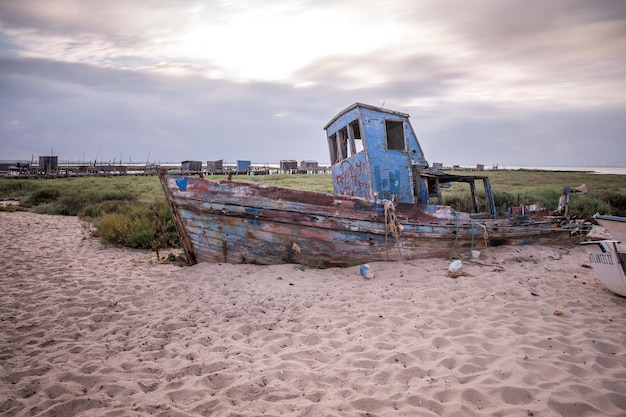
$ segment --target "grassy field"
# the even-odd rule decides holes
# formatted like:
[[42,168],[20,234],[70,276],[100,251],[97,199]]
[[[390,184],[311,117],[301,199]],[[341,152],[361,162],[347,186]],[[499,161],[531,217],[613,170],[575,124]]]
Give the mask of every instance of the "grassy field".
[[[125,246],[156,249],[176,244],[177,237],[159,180],[157,176],[114,176],[110,177],[75,177],[48,179],[0,179],[0,200],[19,200],[20,206],[0,207],[0,210],[30,210],[41,213],[79,216],[94,222],[97,229],[96,233],[103,241],[121,244]],[[491,171],[484,173],[490,177],[498,211],[506,211],[508,204],[535,204],[554,211],[564,187],[574,188],[586,184],[587,194],[572,194],[570,201],[570,214],[589,219],[595,212],[626,216],[626,176],[578,172],[521,170],[517,171]],[[236,176],[232,180],[261,183],[296,189],[326,192],[332,192],[332,178],[328,175],[280,175]],[[467,192],[456,186],[443,192],[444,203],[452,206],[458,210],[466,210]],[[209,175],[208,179],[218,180],[226,177]],[[463,175],[481,175],[476,172],[464,172]]]

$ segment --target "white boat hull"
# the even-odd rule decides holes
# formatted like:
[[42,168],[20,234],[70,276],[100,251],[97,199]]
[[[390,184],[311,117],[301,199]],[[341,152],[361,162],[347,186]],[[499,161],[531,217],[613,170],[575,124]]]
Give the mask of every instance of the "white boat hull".
[[608,289],[616,294],[626,297],[626,277],[625,273],[626,261],[626,244],[622,244],[616,241],[606,240],[601,241],[583,242],[589,257],[590,262],[599,281]]
[[595,215],[594,219],[612,235],[614,239],[623,243],[626,243],[626,217],[603,215]]

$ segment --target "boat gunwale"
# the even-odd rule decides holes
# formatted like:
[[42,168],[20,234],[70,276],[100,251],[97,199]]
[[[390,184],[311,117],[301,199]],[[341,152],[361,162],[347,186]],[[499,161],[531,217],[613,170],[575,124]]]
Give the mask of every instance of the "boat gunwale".
[[599,220],[603,220],[614,221],[620,223],[626,223],[626,217],[617,216],[613,215],[603,215],[597,214],[593,216],[594,219]]
[[[473,236],[477,239],[481,239],[485,229],[488,229],[488,239],[517,238],[527,236],[528,228],[539,230],[538,226],[542,226],[542,233],[537,233],[536,236],[547,236],[551,234],[570,233],[569,229],[551,228],[547,222],[533,222],[518,224],[511,223],[506,219],[491,220],[487,218],[485,223],[472,219],[460,223],[448,222],[420,222],[416,220],[407,218],[405,223],[400,222],[405,228],[401,235],[402,239],[420,238],[429,239],[455,239],[459,237],[469,239]],[[274,223],[293,224],[286,218],[267,214],[251,213],[246,212],[245,208],[258,209],[258,206],[221,202],[208,202],[201,199],[188,197],[184,199],[179,198],[176,205],[181,209],[195,213],[204,213],[219,216],[258,220]],[[384,219],[365,219],[351,218],[360,222],[381,226],[374,228],[369,228],[360,226],[346,227],[339,229],[328,221],[317,223],[300,221],[297,223],[307,227],[348,232],[371,233],[378,235],[385,235]],[[212,204],[224,206],[237,206],[243,208],[244,212],[228,211],[224,213],[224,208],[203,208],[202,203]],[[263,211],[275,213],[301,213],[301,210],[282,208],[278,209],[272,208],[262,208]],[[409,228],[423,228],[437,228],[448,229],[442,233],[406,230]],[[335,220],[343,220],[345,219],[328,213],[308,213],[308,214]],[[184,202],[184,200],[192,200],[201,204],[192,204]]]

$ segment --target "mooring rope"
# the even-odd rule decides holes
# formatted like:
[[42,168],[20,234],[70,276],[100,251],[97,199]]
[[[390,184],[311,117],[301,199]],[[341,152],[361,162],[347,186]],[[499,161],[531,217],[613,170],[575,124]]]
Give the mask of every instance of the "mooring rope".
[[[474,247],[474,225],[477,225],[483,228],[483,238],[486,250],[488,247],[488,232],[486,226],[470,218],[470,222],[472,226],[470,250],[470,258]],[[453,256],[456,252],[456,247],[458,242],[459,228],[459,220],[458,216],[456,212],[454,212],[455,224],[455,237],[452,248],[449,253],[449,260],[452,260]]]
[[488,247],[488,237],[489,239],[488,232],[486,226],[473,220],[471,220],[472,222],[472,224],[477,224],[477,225],[482,227],[484,232],[483,237],[485,245],[485,249],[489,248]]
[[454,215],[455,223],[455,237],[452,248],[451,249],[449,253],[449,258],[450,262],[453,258],[453,256],[456,251],[456,247],[458,240],[459,231],[458,218],[456,211],[453,212]]
[[401,251],[399,244],[399,237],[405,227],[398,221],[396,214],[394,202],[387,200],[383,200],[385,219],[385,245],[387,252],[387,258],[389,259],[388,247],[387,242],[389,232],[394,237],[396,241],[396,245],[401,258],[406,261]]

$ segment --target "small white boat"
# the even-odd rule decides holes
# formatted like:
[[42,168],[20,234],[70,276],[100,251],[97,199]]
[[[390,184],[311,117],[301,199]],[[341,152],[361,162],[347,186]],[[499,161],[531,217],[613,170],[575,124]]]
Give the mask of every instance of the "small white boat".
[[585,248],[588,254],[590,262],[599,281],[608,289],[616,294],[626,297],[626,245],[613,240],[604,240],[600,241],[590,241],[581,243]]
[[605,215],[595,214],[594,219],[612,235],[614,239],[621,242],[626,243],[626,217],[615,216],[609,215]]

